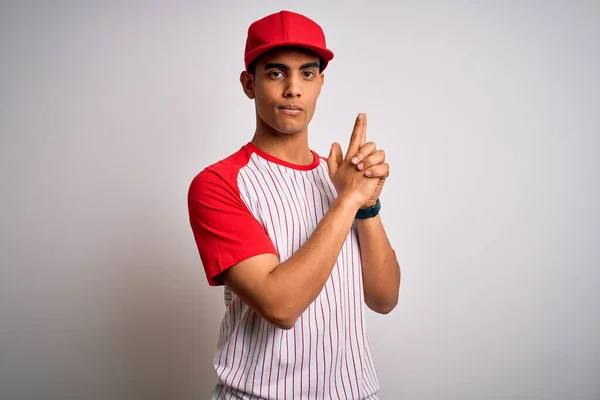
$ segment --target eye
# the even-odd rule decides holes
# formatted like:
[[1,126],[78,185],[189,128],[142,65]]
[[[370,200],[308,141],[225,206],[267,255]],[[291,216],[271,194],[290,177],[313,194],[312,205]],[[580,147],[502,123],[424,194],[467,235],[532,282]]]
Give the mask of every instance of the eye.
[[268,76],[275,79],[283,77],[285,75],[280,71],[272,71],[270,72],[269,72]]
[[303,74],[305,78],[314,78],[312,77],[316,76],[315,72],[311,71],[303,71]]

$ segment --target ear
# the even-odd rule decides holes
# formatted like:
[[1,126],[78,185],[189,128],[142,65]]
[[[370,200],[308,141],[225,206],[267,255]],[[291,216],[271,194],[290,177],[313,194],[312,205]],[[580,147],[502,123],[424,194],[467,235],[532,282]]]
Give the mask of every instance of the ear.
[[242,86],[242,88],[244,92],[249,99],[254,99],[255,97],[254,86],[254,75],[245,70],[241,72],[240,77],[240,82]]

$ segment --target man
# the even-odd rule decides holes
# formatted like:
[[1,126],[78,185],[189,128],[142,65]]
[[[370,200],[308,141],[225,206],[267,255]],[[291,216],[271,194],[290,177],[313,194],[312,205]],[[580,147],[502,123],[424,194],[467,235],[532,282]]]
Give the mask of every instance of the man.
[[326,161],[308,148],[308,129],[324,79],[323,72],[334,55],[327,47],[321,27],[303,15],[283,10],[258,20],[249,26],[244,59],[246,69],[241,73],[240,81],[245,94],[255,102],[256,128],[253,139],[232,155],[204,169],[191,182],[188,200],[191,225],[209,285],[225,285],[226,310],[213,363],[219,378],[212,399],[305,399],[309,398],[376,399],[379,386],[364,322],[364,304],[378,313],[389,313],[397,303],[401,271],[378,214],[380,207],[379,197],[389,171],[384,152],[366,140],[366,116],[361,114],[357,117],[345,158],[339,143],[334,143]]

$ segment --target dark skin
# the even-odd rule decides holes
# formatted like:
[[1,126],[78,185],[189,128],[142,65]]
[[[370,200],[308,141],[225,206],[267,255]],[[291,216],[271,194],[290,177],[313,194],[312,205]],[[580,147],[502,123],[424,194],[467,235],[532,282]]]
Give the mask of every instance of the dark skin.
[[[222,277],[225,284],[229,287],[258,313],[275,325],[283,329],[290,329],[302,313],[318,296],[330,275],[346,237],[355,221],[360,241],[364,292],[366,306],[379,313],[388,313],[397,305],[400,280],[399,265],[384,230],[379,216],[365,220],[355,220],[355,215],[359,208],[368,206],[376,201],[389,173],[389,166],[385,161],[385,154],[372,143],[366,143],[366,115],[361,114],[357,117],[345,157],[338,142],[333,144],[328,158],[329,176],[339,194],[306,243],[282,264],[274,254],[265,254],[250,258],[226,270]],[[256,130],[252,143],[268,154],[294,164],[309,165],[314,161],[308,145],[308,125],[314,114],[318,97],[325,78],[319,67],[319,58],[311,52],[284,48],[264,54],[256,63],[254,73],[244,70],[240,76],[241,86],[248,97],[255,100],[256,116]]]

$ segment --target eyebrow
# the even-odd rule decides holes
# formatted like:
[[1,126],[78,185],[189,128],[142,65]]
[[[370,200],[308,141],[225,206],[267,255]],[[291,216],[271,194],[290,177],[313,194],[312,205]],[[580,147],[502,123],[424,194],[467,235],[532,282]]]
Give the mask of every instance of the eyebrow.
[[[264,68],[265,69],[270,69],[275,68],[279,69],[290,70],[290,68],[288,65],[281,63],[271,62],[273,63],[267,63]],[[303,64],[300,67],[301,71],[302,69],[313,68],[319,68],[319,65],[320,66],[318,62],[311,62]]]

